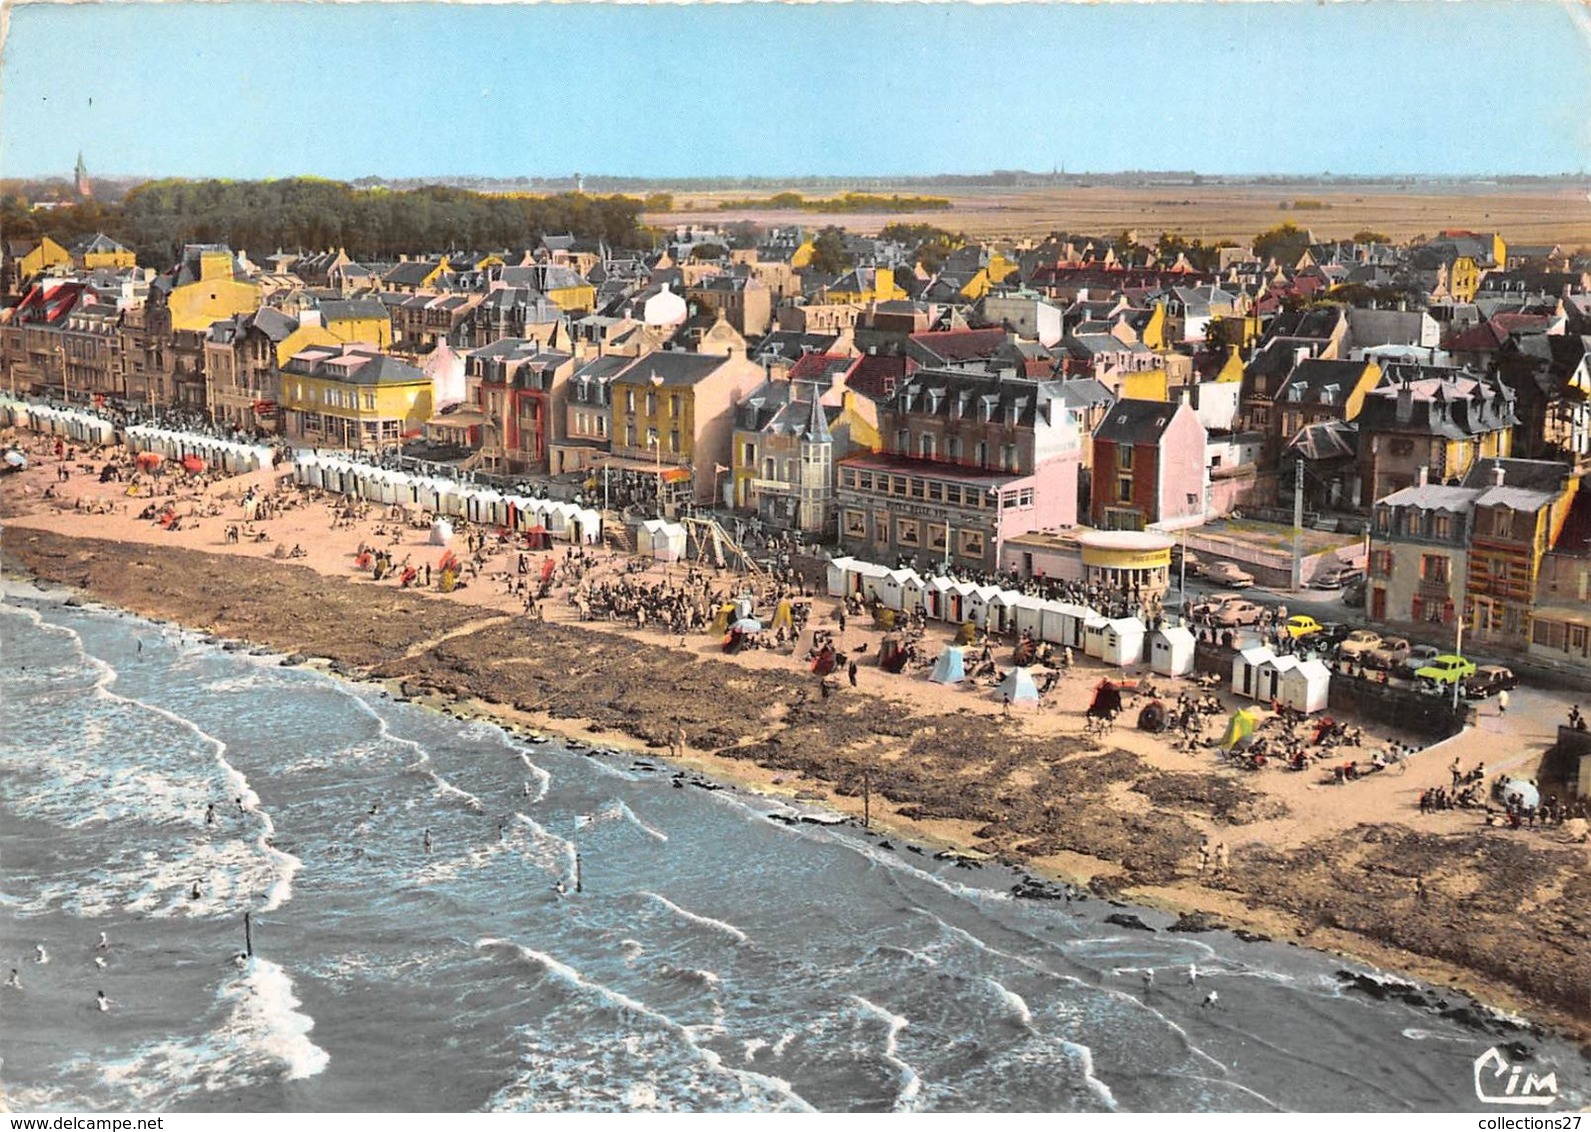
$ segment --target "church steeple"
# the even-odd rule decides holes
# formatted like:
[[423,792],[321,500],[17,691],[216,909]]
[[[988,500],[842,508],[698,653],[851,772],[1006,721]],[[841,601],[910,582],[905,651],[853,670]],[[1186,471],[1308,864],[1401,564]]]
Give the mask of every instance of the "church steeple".
[[85,200],[92,197],[93,193],[92,187],[81,150],[78,155],[74,173],[75,190],[78,197]]

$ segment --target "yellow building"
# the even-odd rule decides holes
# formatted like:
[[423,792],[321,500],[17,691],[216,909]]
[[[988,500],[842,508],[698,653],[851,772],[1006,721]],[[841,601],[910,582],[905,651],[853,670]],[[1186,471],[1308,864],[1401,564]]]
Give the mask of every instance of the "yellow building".
[[169,312],[171,332],[190,331],[204,334],[214,323],[239,314],[251,313],[260,307],[260,289],[256,284],[235,278],[233,253],[225,247],[214,245],[188,247],[164,305]]
[[421,370],[364,344],[314,346],[293,355],[281,369],[280,396],[289,435],[310,443],[352,449],[377,449],[418,433],[432,414],[432,386],[430,378]]
[[1168,398],[1168,375],[1164,369],[1156,369],[1123,373],[1120,395],[1124,399],[1166,402]]
[[137,266],[135,253],[104,234],[100,233],[75,245],[72,252],[73,264],[84,270],[129,268]]
[[52,267],[63,267],[71,265],[71,256],[69,252],[50,237],[44,236],[35,247],[21,257],[18,263],[18,281],[27,280]]
[[1474,260],[1467,256],[1458,256],[1449,269],[1446,289],[1454,300],[1461,303],[1472,303],[1480,284],[1480,269]]
[[861,304],[907,299],[907,293],[896,284],[893,269],[881,268],[856,268],[844,274],[826,289],[826,303]]
[[380,302],[373,299],[323,301],[319,307],[321,325],[333,340],[346,343],[369,343],[382,350],[390,349],[393,341],[392,319],[389,310]]

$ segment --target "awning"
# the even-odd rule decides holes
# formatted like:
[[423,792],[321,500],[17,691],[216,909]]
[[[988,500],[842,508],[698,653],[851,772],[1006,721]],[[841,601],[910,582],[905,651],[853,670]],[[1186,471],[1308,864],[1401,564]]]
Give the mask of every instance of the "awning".
[[[614,471],[624,471],[654,475],[659,474],[659,466],[656,462],[610,456],[593,462],[589,467],[599,471],[605,467]],[[672,465],[663,465],[660,470],[664,483],[673,483],[689,481],[693,474],[689,468]]]
[[426,422],[428,427],[451,428],[464,429],[484,426],[490,423],[486,415],[479,410],[466,409],[434,416]]

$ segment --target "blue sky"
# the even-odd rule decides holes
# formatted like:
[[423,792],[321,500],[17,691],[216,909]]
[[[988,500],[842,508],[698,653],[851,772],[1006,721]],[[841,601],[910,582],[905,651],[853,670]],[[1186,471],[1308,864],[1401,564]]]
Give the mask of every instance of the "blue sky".
[[1190,169],[1212,173],[1557,173],[1591,168],[1591,18],[1566,3],[1523,0],[1371,0],[1357,3],[739,4],[700,5],[337,3],[27,3],[12,9],[0,67],[0,176],[64,174],[81,148],[92,172],[227,177],[619,174],[640,176],[925,174],[1000,169]]

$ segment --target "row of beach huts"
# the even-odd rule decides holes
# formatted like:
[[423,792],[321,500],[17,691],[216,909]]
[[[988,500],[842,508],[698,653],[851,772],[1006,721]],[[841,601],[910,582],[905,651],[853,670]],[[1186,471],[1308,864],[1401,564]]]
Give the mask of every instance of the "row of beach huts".
[[[1146,663],[1155,674],[1186,677],[1195,670],[1196,640],[1192,631],[1182,624],[1151,627],[1138,617],[1108,618],[1089,607],[938,575],[924,578],[911,569],[893,568],[842,556],[827,563],[827,591],[833,597],[857,596],[907,614],[920,610],[929,619],[1001,634],[1028,635],[1035,640],[1075,650],[1109,665],[1124,668]],[[1237,651],[1233,657],[1232,693],[1261,702],[1276,702],[1307,713],[1326,708],[1331,672],[1321,660],[1278,655],[1260,645]]]

